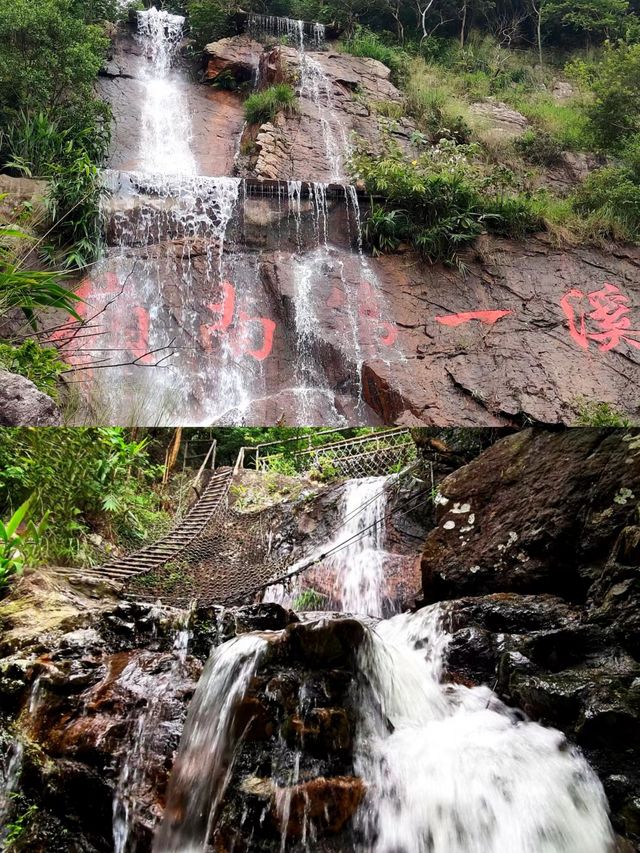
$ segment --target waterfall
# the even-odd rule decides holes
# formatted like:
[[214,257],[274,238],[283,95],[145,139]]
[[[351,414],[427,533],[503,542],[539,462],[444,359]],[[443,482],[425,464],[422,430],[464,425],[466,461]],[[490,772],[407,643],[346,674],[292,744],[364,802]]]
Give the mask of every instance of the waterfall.
[[364,839],[359,850],[375,853],[425,853],[572,853],[609,853],[613,842],[603,787],[578,750],[567,745],[562,734],[524,719],[522,714],[505,706],[489,688],[441,683],[448,636],[443,630],[440,610],[437,605],[412,615],[404,614],[377,625],[360,652],[361,684],[361,717],[356,738],[356,769],[368,785],[368,793],[357,820]]
[[[313,575],[323,590],[330,591],[331,605],[335,610],[361,616],[381,618],[391,607],[384,588],[384,566],[387,553],[385,547],[388,488],[397,475],[350,479],[343,485],[339,501],[339,519],[332,540],[318,544],[315,553],[320,560],[313,568]],[[263,599],[291,608],[304,589],[296,577],[291,590],[287,592],[282,584],[274,585],[267,590]],[[313,558],[313,553],[291,566],[290,571],[293,575]],[[324,559],[320,559],[325,552],[331,555]]]
[[349,149],[349,144],[345,129],[340,121],[335,109],[333,89],[333,84],[318,60],[301,51],[300,62],[300,96],[307,98],[314,104],[321,127],[325,154],[330,171],[330,182],[339,183],[344,180],[344,162],[348,155]]
[[278,39],[286,39],[300,50],[304,48],[305,43],[310,44],[314,47],[320,48],[324,45],[326,38],[326,29],[324,24],[318,23],[307,23],[301,20],[269,15],[250,14],[248,18],[248,30],[251,35],[257,38],[271,37]]
[[147,61],[143,81],[144,89],[141,146],[142,171],[178,175],[194,175],[197,171],[196,162],[190,144],[192,133],[191,120],[181,79],[173,74],[173,68],[183,36],[184,18],[152,7],[147,11],[138,12],[138,38]]
[[243,732],[234,731],[238,707],[269,644],[262,636],[245,634],[218,647],[209,658],[191,703],[179,749],[170,781],[164,818],[154,843],[154,853],[204,853],[216,811],[221,802],[233,769],[233,756]]
[[[379,619],[386,607],[384,575],[388,477],[369,477],[346,481],[340,500],[340,519],[330,543],[318,548],[319,554],[331,551],[322,571],[332,568],[335,610],[359,614],[365,637],[358,650],[352,698],[356,722],[353,755],[355,774],[365,782],[365,796],[356,813],[348,849],[358,853],[601,853],[612,853],[613,839],[603,787],[578,749],[569,745],[559,731],[533,723],[522,712],[506,706],[488,686],[468,687],[446,681],[446,662],[450,636],[443,626],[447,604]],[[213,651],[192,702],[170,785],[165,817],[153,853],[203,853],[231,776],[243,733],[237,730],[236,711],[264,657],[268,641],[264,633],[243,634]],[[281,853],[288,849],[292,798],[301,777],[301,751],[283,749],[280,742],[272,756],[275,801],[280,821]],[[305,814],[300,851],[316,850],[313,822]],[[299,708],[305,708],[305,686],[298,694]]]
[[385,530],[385,518],[387,510],[387,488],[392,477],[369,477],[347,481],[342,497],[342,525],[329,550],[340,549],[326,562],[329,569],[335,571],[334,598],[340,611],[382,618],[386,603],[384,590]]
[[[508,707],[486,686],[472,688],[443,682],[449,637],[444,628],[441,606],[433,606],[411,614],[400,614],[371,626],[366,620],[366,640],[358,655],[357,706],[360,710],[355,743],[355,771],[366,782],[368,793],[356,817],[357,842],[353,849],[361,853],[574,853],[611,853],[612,835],[603,788],[579,750],[568,746],[562,734],[527,720],[522,713]],[[340,549],[324,563],[323,573],[334,572],[334,603],[338,611],[381,616],[384,608],[384,519],[386,512],[385,477],[348,480],[342,497],[340,526],[331,542],[320,550]],[[282,598],[282,589],[271,598]]]

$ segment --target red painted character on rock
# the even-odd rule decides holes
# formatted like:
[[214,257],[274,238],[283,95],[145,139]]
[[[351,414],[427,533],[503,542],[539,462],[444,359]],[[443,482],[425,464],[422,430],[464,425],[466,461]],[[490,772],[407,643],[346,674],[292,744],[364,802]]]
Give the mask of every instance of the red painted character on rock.
[[640,350],[640,330],[632,328],[632,322],[629,316],[630,311],[629,298],[621,292],[616,285],[606,282],[601,289],[585,293],[578,289],[572,289],[560,300],[560,304],[567,318],[571,337],[583,349],[588,349],[591,341],[599,345],[599,349],[604,352],[614,349],[622,342]]
[[238,312],[238,319],[234,329],[232,325],[236,310],[236,296],[235,287],[230,282],[223,282],[221,286],[222,292],[222,300],[218,303],[211,303],[209,307],[213,313],[219,315],[217,320],[211,324],[202,324],[200,330],[203,347],[210,352],[212,345],[212,339],[222,333],[229,335],[231,350],[236,357],[247,355],[259,361],[263,360],[271,354],[276,326],[275,322],[268,318],[250,316],[248,312],[240,308]]

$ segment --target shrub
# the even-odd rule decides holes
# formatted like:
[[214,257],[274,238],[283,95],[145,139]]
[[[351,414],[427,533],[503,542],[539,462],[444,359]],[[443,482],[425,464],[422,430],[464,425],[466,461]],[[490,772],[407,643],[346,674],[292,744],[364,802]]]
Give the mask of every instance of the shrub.
[[17,508],[6,523],[0,520],[0,592],[4,589],[12,576],[21,574],[25,564],[33,554],[34,550],[40,543],[41,535],[46,523],[46,514],[37,526],[28,517],[34,498],[30,497]]
[[540,131],[528,130],[514,141],[514,147],[521,154],[525,160],[536,165],[545,166],[552,166],[558,164],[562,158],[562,148],[555,138],[550,134],[544,131]]
[[603,58],[594,68],[585,72],[591,78],[590,82],[595,96],[593,103],[588,107],[587,111],[596,139],[602,148],[610,150],[620,150],[630,137],[640,134],[640,44],[627,44],[622,42],[616,45],[607,44]]
[[367,216],[362,225],[362,234],[364,243],[372,250],[374,255],[383,254],[393,252],[397,249],[402,239],[406,236],[409,224],[405,211],[397,209],[388,210],[381,206],[372,205]]
[[591,174],[578,189],[574,197],[574,206],[577,212],[589,215],[596,228],[603,237],[636,242],[640,239],[640,180],[628,167],[605,167]]
[[621,427],[627,427],[631,425],[628,419],[617,411],[609,403],[603,402],[596,403],[579,400],[578,405],[579,415],[575,422],[575,426],[580,426],[603,427],[607,426],[620,428]]
[[[539,227],[542,223],[529,198],[515,194],[509,189],[514,179],[508,170],[498,168],[486,174],[472,159],[477,152],[477,146],[459,146],[443,140],[440,144],[409,163],[398,150],[389,149],[384,157],[376,158],[361,152],[352,157],[352,166],[355,176],[363,180],[370,193],[385,197],[385,203],[375,211],[369,229],[369,242],[379,251],[391,251],[401,238],[406,238],[431,262],[459,263],[458,251],[486,229],[505,235],[520,236]],[[386,239],[386,249],[382,246],[381,235]]]
[[55,235],[65,254],[65,266],[82,268],[95,259],[99,253],[102,237],[100,218],[100,201],[104,190],[98,168],[85,150],[79,150],[75,159],[62,165],[54,164],[47,196],[47,208],[55,229]]
[[13,346],[6,343],[0,343],[0,368],[22,375],[34,383],[39,390],[55,399],[58,392],[57,384],[60,374],[67,369],[67,365],[61,361],[57,350],[52,347],[43,347],[33,340],[27,340],[18,346]]
[[249,124],[261,124],[273,120],[279,111],[290,111],[294,109],[296,104],[296,95],[292,87],[285,83],[279,83],[264,90],[253,94],[248,97],[244,104],[245,118]]
[[294,601],[292,605],[293,609],[297,611],[313,611],[322,610],[326,605],[326,596],[313,589],[309,588],[302,591],[298,597]]
[[34,329],[36,328],[35,312],[36,308],[58,308],[64,310],[76,319],[81,320],[73,306],[80,298],[59,283],[60,276],[57,272],[36,271],[26,268],[16,253],[15,244],[23,240],[29,240],[28,235],[13,226],[0,224],[0,316],[13,308],[21,309]]

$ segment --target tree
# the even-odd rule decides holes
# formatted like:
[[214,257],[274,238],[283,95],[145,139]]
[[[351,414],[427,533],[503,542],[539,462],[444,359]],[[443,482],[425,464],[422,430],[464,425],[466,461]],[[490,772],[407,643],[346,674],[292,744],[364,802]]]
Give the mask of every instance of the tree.
[[595,38],[610,38],[622,34],[629,9],[628,0],[548,0],[544,4],[542,15],[542,23],[550,27],[559,25],[564,28],[569,28],[584,37],[589,42]]
[[100,69],[108,43],[100,26],[87,23],[75,14],[71,0],[40,0],[36,4],[30,0],[4,0],[0,5],[0,110],[20,107],[24,109],[57,106],[69,99],[71,92],[77,100],[92,99],[92,84]]

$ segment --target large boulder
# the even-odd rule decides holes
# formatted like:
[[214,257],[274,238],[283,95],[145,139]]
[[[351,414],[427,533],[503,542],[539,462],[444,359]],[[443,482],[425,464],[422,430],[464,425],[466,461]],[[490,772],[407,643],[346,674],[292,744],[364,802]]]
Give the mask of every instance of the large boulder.
[[437,527],[427,538],[422,557],[423,588],[426,602],[469,595],[514,591],[525,593],[547,592],[560,595],[570,601],[583,602],[591,585],[602,573],[616,540],[635,513],[640,491],[640,443],[632,432],[591,429],[556,432],[527,429],[497,443],[477,459],[446,478],[439,489]]
[[50,397],[39,391],[33,382],[20,375],[11,373],[5,370],[0,370],[0,426],[55,426],[60,425],[61,421],[60,411],[55,403]]

